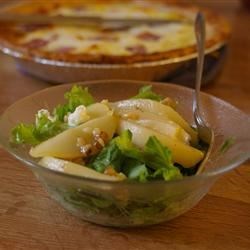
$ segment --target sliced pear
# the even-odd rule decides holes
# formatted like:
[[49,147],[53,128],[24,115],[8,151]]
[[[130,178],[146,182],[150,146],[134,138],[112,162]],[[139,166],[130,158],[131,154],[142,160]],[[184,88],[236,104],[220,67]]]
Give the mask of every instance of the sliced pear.
[[147,111],[143,112],[139,110],[128,111],[124,110],[120,110],[119,112],[118,110],[118,115],[125,119],[131,120],[145,127],[147,127],[157,131],[160,133],[177,138],[178,139],[185,143],[189,144],[191,137],[180,125],[168,119],[167,117],[148,112]]
[[197,132],[193,130],[190,126],[182,117],[182,116],[169,106],[160,103],[156,101],[145,99],[133,99],[129,100],[125,100],[111,104],[115,111],[128,110],[135,110],[135,109],[152,113],[157,114],[157,115],[166,117],[174,122],[178,124],[191,136],[191,141],[193,145],[197,144],[198,140]]
[[183,129],[179,126],[175,126],[174,124],[171,124],[171,121],[167,123],[168,122],[163,122],[152,120],[137,120],[136,123],[144,127],[152,129],[164,135],[166,135],[177,139],[186,144],[189,144],[189,142],[191,138],[189,134]]
[[47,168],[61,172],[62,172],[73,175],[80,176],[88,178],[101,180],[110,181],[120,181],[126,178],[124,177],[126,176],[122,175],[112,176],[100,173],[94,170],[84,166],[68,161],[67,161],[52,157],[43,157],[39,162],[40,165]]
[[92,119],[103,116],[108,114],[108,112],[111,112],[110,108],[106,105],[102,103],[96,103],[89,105],[87,108],[87,113],[90,117]]
[[202,160],[204,156],[203,152],[197,149],[185,144],[174,138],[157,132],[157,131],[147,128],[143,127],[140,125],[134,122],[121,119],[118,125],[118,129],[117,130],[119,135],[123,131],[129,129],[133,135],[132,140],[135,145],[143,149],[147,141],[150,136],[156,136],[159,141],[170,149],[172,153],[173,161],[180,164],[184,167],[189,168],[187,167],[192,167]]
[[65,159],[73,159],[82,156],[80,149],[77,145],[77,140],[79,137],[83,139],[86,144],[90,143],[92,139],[92,133],[95,128],[97,128],[101,131],[103,131],[107,134],[109,139],[112,138],[117,126],[117,118],[112,115],[107,115],[89,121],[77,127],[71,128],[43,142],[30,150],[30,155],[33,157],[39,157],[50,156],[57,157]]

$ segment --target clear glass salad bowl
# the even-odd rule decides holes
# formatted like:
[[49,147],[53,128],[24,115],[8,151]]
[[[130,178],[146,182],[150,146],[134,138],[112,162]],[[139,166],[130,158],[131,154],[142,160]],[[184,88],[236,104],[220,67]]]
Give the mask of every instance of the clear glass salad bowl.
[[[198,175],[190,176],[183,179],[169,182],[163,181],[156,181],[144,183],[112,182],[90,179],[57,172],[38,165],[36,161],[29,156],[27,148],[23,147],[13,147],[9,142],[10,130],[19,122],[33,122],[35,113],[42,108],[52,109],[58,104],[63,102],[63,94],[70,89],[71,85],[67,84],[49,88],[36,93],[21,100],[10,106],[0,118],[0,141],[3,147],[32,170],[35,175],[40,181],[53,199],[60,203],[65,209],[82,219],[106,226],[123,227],[143,226],[167,221],[180,215],[192,208],[208,191],[219,176],[236,167],[249,158],[250,152],[250,117],[229,104],[215,97],[202,93],[202,103],[204,116],[207,122],[215,130],[215,142],[209,159],[205,166],[204,172]],[[176,85],[122,80],[106,80],[91,82],[79,83],[79,85],[88,86],[91,93],[95,96],[97,100],[108,99],[112,101],[120,100],[135,95],[140,87],[147,84],[153,85],[153,89],[162,95],[171,97],[179,102],[177,110],[193,125],[192,104],[192,98],[193,90]]]

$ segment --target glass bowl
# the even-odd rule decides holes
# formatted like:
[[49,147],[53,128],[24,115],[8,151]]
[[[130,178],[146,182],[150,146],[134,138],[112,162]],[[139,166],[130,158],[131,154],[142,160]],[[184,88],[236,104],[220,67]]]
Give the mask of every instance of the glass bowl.
[[[73,214],[82,219],[106,226],[125,227],[143,226],[167,221],[180,215],[192,208],[208,191],[219,176],[236,167],[249,158],[250,154],[250,117],[229,104],[215,97],[202,93],[202,110],[207,123],[215,130],[215,143],[203,173],[185,178],[181,180],[167,182],[163,181],[157,181],[145,183],[111,182],[84,178],[58,172],[39,166],[35,160],[29,157],[27,147],[14,147],[9,144],[9,139],[10,130],[19,122],[33,122],[35,113],[42,108],[51,109],[58,104],[63,102],[63,94],[70,89],[71,85],[67,84],[49,88],[33,94],[15,103],[7,109],[0,119],[0,141],[3,147],[30,169],[44,186],[52,198]],[[88,86],[90,91],[98,100],[107,99],[114,101],[127,98],[135,94],[142,85],[151,84],[156,92],[173,98],[179,102],[178,111],[193,125],[192,106],[192,98],[193,90],[176,85],[123,80],[107,80],[79,83],[81,85]],[[235,141],[230,147],[226,147],[224,142],[231,142]]]

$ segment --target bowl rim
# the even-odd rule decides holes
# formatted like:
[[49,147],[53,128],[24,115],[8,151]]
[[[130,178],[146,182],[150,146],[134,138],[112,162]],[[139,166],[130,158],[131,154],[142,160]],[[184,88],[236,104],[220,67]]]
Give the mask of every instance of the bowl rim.
[[[179,180],[163,181],[165,180],[156,180],[151,182],[147,182],[143,183],[137,182],[115,181],[101,180],[60,172],[55,170],[46,168],[38,164],[37,162],[26,159],[22,157],[13,149],[9,143],[7,144],[2,140],[0,135],[0,145],[9,153],[17,159],[26,165],[30,167],[46,173],[51,174],[65,178],[71,178],[75,180],[82,181],[89,183],[93,183],[125,186],[133,186],[156,185],[163,184],[165,185],[170,184],[187,182],[191,181],[202,180],[210,178],[219,176],[235,168],[240,165],[246,161],[250,158],[250,153],[245,153],[238,159],[229,164],[222,166],[215,170],[212,170],[206,173],[202,173],[195,175],[189,176]],[[113,83],[124,83],[137,84],[138,86],[142,84],[149,84],[153,86],[163,86],[167,84],[168,87],[176,89],[183,89],[189,92],[194,92],[194,90],[190,88],[170,83],[162,83],[158,82],[142,81],[130,80],[112,79],[110,80],[97,80],[82,82],[70,83],[62,84],[55,86],[45,88],[32,94],[18,100],[5,109],[5,110],[0,116],[0,123],[2,122],[4,114],[15,105],[25,100],[45,92],[52,90],[52,89],[69,87],[75,84],[79,84],[83,86],[88,86],[93,85]],[[242,115],[248,117],[247,114],[237,108],[229,103],[219,98],[209,94],[201,92],[202,96],[214,99],[219,102],[228,107],[238,112]]]

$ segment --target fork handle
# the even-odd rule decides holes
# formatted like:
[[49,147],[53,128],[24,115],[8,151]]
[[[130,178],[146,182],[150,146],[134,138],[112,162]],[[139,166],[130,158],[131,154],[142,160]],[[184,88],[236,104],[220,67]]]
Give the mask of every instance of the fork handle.
[[197,44],[197,48],[198,56],[197,61],[196,80],[194,98],[193,107],[193,111],[198,113],[199,117],[200,116],[201,118],[199,106],[200,108],[200,92],[202,77],[204,61],[205,42],[206,36],[205,23],[205,19],[204,15],[200,12],[199,12],[196,17],[195,24],[195,33]]

